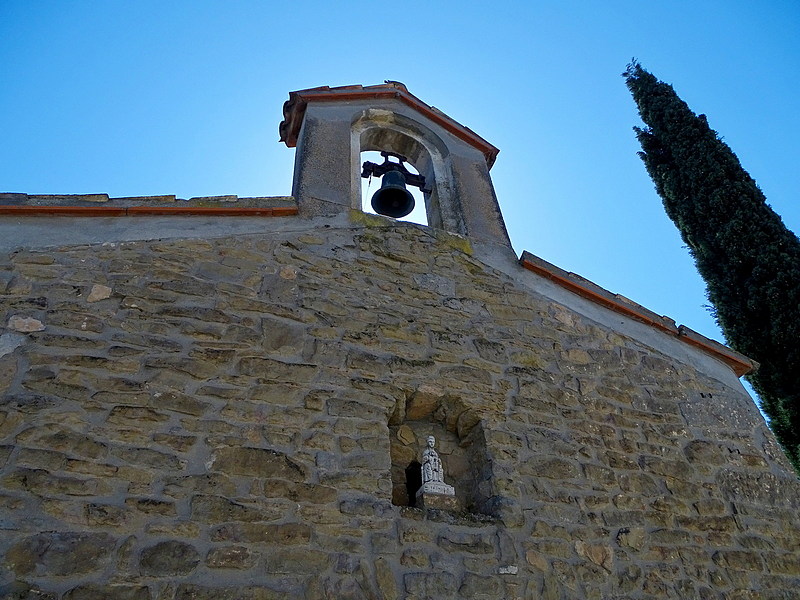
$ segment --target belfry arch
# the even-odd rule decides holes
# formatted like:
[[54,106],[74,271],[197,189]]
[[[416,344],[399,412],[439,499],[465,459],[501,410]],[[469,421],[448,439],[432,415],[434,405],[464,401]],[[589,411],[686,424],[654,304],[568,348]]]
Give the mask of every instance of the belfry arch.
[[[429,128],[418,122],[402,115],[383,110],[367,109],[355,119],[352,130],[354,141],[351,147],[356,154],[354,159],[357,163],[362,152],[369,151],[389,151],[406,157],[411,165],[425,178],[426,188],[423,192],[427,222],[430,226],[465,235],[464,223],[459,217],[459,212],[452,209],[455,200],[452,168],[449,158],[449,151],[443,140]],[[352,187],[357,207],[360,199],[360,174],[356,171]]]

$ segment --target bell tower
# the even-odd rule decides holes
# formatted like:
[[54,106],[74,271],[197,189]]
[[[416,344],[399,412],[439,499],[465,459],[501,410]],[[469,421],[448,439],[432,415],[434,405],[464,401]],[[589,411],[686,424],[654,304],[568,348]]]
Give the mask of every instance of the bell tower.
[[372,174],[383,175],[382,201],[377,211],[387,216],[396,216],[403,211],[403,185],[408,184],[408,177],[399,177],[405,161],[417,168],[421,182],[416,183],[423,191],[428,225],[470,238],[476,242],[511,247],[489,173],[499,150],[475,133],[413,95],[398,81],[374,86],[321,87],[291,92],[283,107],[284,119],[280,125],[280,139],[289,147],[297,147],[294,170],[293,193],[303,215],[332,215],[361,207],[361,184],[362,168],[360,158],[363,151],[381,151],[387,159],[384,165],[371,165],[385,171]]

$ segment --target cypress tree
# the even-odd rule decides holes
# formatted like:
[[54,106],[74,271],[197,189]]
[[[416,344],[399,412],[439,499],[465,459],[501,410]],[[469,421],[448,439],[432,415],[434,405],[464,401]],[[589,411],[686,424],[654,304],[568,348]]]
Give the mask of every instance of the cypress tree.
[[796,470],[800,473],[800,241],[769,206],[764,195],[733,152],[709,126],[705,115],[695,115],[669,84],[660,81],[634,60],[623,75],[646,127],[634,129],[642,148],[640,155],[669,216],[677,227],[706,283],[708,297],[729,346],[761,363],[760,369],[747,376],[760,399],[760,405],[773,431]]

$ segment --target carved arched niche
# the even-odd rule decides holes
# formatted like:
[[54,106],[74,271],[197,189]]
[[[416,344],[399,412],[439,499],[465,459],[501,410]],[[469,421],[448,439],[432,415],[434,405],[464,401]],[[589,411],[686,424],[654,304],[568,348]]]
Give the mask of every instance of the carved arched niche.
[[413,495],[421,482],[408,478],[414,475],[413,469],[418,467],[427,436],[432,434],[436,439],[436,449],[442,460],[445,473],[445,482],[455,487],[455,492],[461,506],[473,513],[492,514],[494,488],[492,478],[491,463],[488,457],[482,422],[476,412],[464,404],[460,399],[446,395],[436,388],[423,385],[405,401],[398,401],[388,423],[390,440],[392,491],[392,503],[399,506],[415,506]]
[[[377,109],[366,109],[353,121],[351,150],[353,154],[352,161],[358,165],[362,151],[391,151],[405,156],[418,172],[425,177],[427,191],[424,195],[427,221],[430,226],[461,234],[466,233],[461,210],[457,207],[453,172],[448,149],[443,140],[431,130],[417,121],[392,111]],[[360,170],[357,170],[351,187],[353,194],[351,200],[353,209],[361,206],[361,190]]]

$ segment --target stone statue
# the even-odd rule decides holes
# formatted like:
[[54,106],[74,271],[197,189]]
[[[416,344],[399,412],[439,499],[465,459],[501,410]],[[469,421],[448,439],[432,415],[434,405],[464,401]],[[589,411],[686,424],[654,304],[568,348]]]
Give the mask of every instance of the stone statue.
[[444,477],[443,470],[440,458],[434,448],[435,444],[435,437],[431,435],[427,437],[427,445],[422,456],[422,480],[423,484],[429,482],[444,482]]
[[[422,455],[421,471],[422,473],[422,485],[417,493],[417,497],[436,496],[454,496],[455,492],[454,488],[444,482],[444,473],[443,466],[438,454],[435,449],[435,437],[431,435],[427,437],[427,443]],[[426,505],[430,505],[430,499],[427,500]]]

